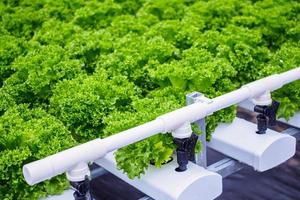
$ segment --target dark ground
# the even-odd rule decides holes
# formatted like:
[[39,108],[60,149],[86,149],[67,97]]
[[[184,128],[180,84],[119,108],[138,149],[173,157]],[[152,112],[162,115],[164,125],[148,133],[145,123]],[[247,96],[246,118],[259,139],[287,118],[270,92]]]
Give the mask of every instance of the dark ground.
[[[281,165],[277,167],[262,173],[256,172],[251,168],[247,167],[236,173],[229,176],[223,180],[223,194],[216,199],[219,200],[300,200],[300,143],[298,139],[297,146],[297,150],[295,156]],[[96,200],[136,200],[144,196],[143,193],[134,188],[113,175],[109,173],[97,178],[92,181],[92,186],[93,195]],[[215,162],[223,158],[224,156],[210,149],[208,152],[209,163]],[[276,128],[280,131],[284,130],[287,127],[283,124]],[[253,119],[253,116],[247,116],[248,120]],[[239,117],[245,118],[246,114]],[[299,132],[296,136],[300,136]]]

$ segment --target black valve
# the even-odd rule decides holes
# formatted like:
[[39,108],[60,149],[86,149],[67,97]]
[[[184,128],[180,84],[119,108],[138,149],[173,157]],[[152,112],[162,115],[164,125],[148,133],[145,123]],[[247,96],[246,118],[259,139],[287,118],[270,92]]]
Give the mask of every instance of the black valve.
[[257,115],[257,121],[258,131],[255,133],[261,134],[265,134],[268,126],[275,126],[276,124],[276,114],[279,107],[280,103],[274,100],[270,106],[263,106],[257,105],[254,107],[254,111],[259,113],[261,114]]
[[196,162],[195,161],[195,149],[198,138],[198,136],[197,135],[193,133],[191,136],[192,137],[180,139],[181,138],[174,138],[174,142],[177,146],[176,152],[177,154],[177,162],[179,166],[175,169],[178,172],[182,172],[186,170],[187,168],[188,161]]
[[70,185],[71,185],[74,191],[73,195],[75,200],[92,200],[92,197],[90,191],[90,181],[88,177],[86,176],[85,180],[76,182],[70,181]]
[[257,115],[257,123],[258,131],[255,132],[258,134],[265,134],[267,129],[268,121],[266,116],[262,114],[258,114],[260,115]]

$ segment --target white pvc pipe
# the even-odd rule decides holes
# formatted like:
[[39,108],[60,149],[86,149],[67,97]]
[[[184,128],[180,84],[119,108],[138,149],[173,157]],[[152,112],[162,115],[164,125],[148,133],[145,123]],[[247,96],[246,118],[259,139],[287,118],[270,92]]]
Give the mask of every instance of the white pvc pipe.
[[293,69],[280,74],[281,78],[283,79],[284,83],[285,84],[295,81],[299,79],[300,67],[295,68]]
[[163,115],[152,121],[136,127],[127,130],[103,139],[96,139],[50,156],[40,160],[27,164],[23,166],[23,172],[26,182],[31,185],[51,178],[57,175],[70,170],[80,162],[88,162],[93,161],[102,157],[109,152],[139,141],[156,134],[170,132],[181,126],[187,122],[193,122],[199,119],[206,117],[214,112],[238,103],[247,99],[255,97],[260,95],[267,91],[272,91],[277,89],[290,82],[300,79],[300,67],[299,67],[281,74],[276,74],[250,83],[237,90],[212,99],[212,102],[204,103],[199,102],[184,107]]
[[236,90],[212,99],[212,101],[208,103],[197,102],[188,106],[179,109],[161,116],[157,118],[164,121],[165,126],[164,128],[165,132],[176,129],[185,122],[193,122],[205,117],[213,113],[214,112],[233,105],[248,99],[261,95],[267,91],[273,91],[280,88],[284,85],[293,81],[300,79],[300,67],[299,67],[292,70],[279,74],[272,75],[268,77],[247,84]]
[[55,154],[34,162],[27,164],[23,166],[23,174],[27,183],[30,185],[33,185],[42,181],[52,178],[52,177],[65,172],[75,167],[78,163],[83,162],[87,162],[95,160],[103,156],[107,153],[106,150],[107,148],[104,141],[100,139],[96,139],[83,144],[82,144]]
[[95,139],[88,142],[60,152],[37,161],[27,164],[23,166],[23,174],[27,183],[30,185],[33,185],[73,169],[78,163],[83,162],[88,162],[93,161],[102,157],[106,155],[107,153],[119,148],[126,146],[137,141],[142,140],[155,134],[163,131],[162,129],[163,125],[160,120],[155,120],[144,124],[127,130],[103,139]]
[[120,148],[136,142],[142,140],[151,136],[158,133],[163,132],[163,129],[164,125],[161,120],[154,120],[149,122],[133,128],[127,130],[103,139],[108,145],[109,143],[107,151],[109,152]]

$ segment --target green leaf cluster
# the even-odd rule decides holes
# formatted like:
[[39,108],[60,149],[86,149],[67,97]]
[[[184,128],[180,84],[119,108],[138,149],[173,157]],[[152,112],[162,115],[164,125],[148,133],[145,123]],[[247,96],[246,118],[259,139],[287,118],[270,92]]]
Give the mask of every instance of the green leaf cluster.
[[[104,131],[105,137],[110,135],[113,133],[117,133],[149,121],[160,115],[180,107],[180,97],[173,94],[177,91],[172,88],[166,88],[159,91],[153,91],[144,98],[133,98],[131,110],[125,111],[116,111],[104,118],[105,127]],[[115,153],[118,167],[120,169],[127,173],[129,178],[140,177],[148,167],[150,162],[157,167],[160,167],[164,163],[169,160],[173,153],[175,147],[171,134],[158,134],[140,142],[122,148]],[[179,90],[177,94],[180,93],[183,95]]]
[[41,196],[45,196],[49,194],[55,194],[62,191],[63,188],[67,186],[67,183],[64,177],[59,177],[35,186],[29,186],[25,181],[22,175],[22,166],[27,163],[44,157],[50,154],[53,154],[70,147],[76,144],[76,143],[71,134],[63,124],[63,123],[40,108],[33,109],[29,109],[27,105],[22,104],[9,108],[0,118],[0,168],[1,172],[0,179],[0,199],[36,199]]
[[103,136],[102,131],[104,127],[103,118],[110,114],[112,112],[118,111],[120,112],[128,110],[131,106],[132,98],[138,94],[138,90],[133,84],[129,82],[125,76],[115,76],[109,79],[105,71],[98,71],[92,75],[94,76],[83,75],[71,80],[66,80],[59,82],[53,90],[53,94],[50,99],[49,108],[49,112],[55,116],[64,123],[67,128],[71,131],[76,139],[83,142],[89,139]]

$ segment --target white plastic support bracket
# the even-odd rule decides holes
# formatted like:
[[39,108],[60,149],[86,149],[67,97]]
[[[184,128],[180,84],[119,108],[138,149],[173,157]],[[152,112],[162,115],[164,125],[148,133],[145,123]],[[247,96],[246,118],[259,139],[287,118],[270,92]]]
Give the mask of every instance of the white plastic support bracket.
[[[198,126],[198,127],[201,132],[201,134],[198,139],[201,142],[202,146],[201,152],[197,153],[195,156],[195,160],[196,164],[205,168],[207,167],[207,162],[206,135],[206,130],[205,119],[203,118],[204,119],[200,119],[195,122]],[[205,95],[199,92],[192,92],[194,93],[187,94],[186,97],[186,104],[189,105],[197,102],[210,103],[212,102],[212,100],[204,96]]]

